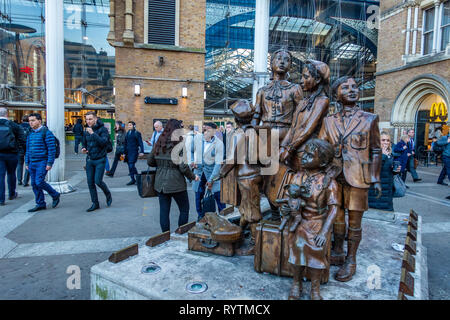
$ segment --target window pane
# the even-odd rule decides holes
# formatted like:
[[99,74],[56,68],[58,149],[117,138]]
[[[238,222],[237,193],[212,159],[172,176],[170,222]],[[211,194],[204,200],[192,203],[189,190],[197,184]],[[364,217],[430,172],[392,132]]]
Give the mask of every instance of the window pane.
[[433,46],[433,32],[430,32],[424,35],[424,54],[428,54],[431,53]]
[[444,3],[443,11],[442,22],[442,26],[449,24],[450,24],[450,1],[448,1]]
[[432,9],[426,10],[425,13],[425,32],[428,31],[433,30],[434,24],[434,14],[435,10],[433,7]]
[[446,47],[449,42],[450,44],[450,26],[448,26],[442,29],[442,35],[441,50],[445,50]]

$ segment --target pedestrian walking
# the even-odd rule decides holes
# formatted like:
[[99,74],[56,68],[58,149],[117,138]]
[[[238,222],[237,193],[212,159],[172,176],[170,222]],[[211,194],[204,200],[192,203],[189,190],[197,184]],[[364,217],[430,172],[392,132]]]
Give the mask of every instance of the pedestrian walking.
[[[24,174],[24,166],[25,158],[26,146],[24,149],[20,149],[19,153],[18,164],[16,173],[17,177],[18,185],[23,185],[25,187],[29,186],[29,172],[26,168]],[[31,131],[31,128],[28,121],[28,115],[24,115],[22,118],[22,122],[20,125],[23,131],[23,133],[25,137],[25,143],[27,138]]]
[[409,152],[410,150],[408,146],[409,142],[409,138],[410,139],[408,135],[405,135],[401,136],[400,141],[395,145],[394,150],[394,151],[397,155],[394,159],[395,161],[399,161],[401,167],[400,171],[402,180],[404,181],[406,180],[407,170],[407,166],[409,159]]
[[194,146],[195,150],[194,157],[194,164],[192,165],[194,169],[194,173],[200,177],[200,180],[195,182],[192,186],[196,196],[196,208],[198,215],[198,220],[203,219],[202,205],[201,203],[207,187],[213,193],[219,212],[225,208],[225,204],[221,203],[220,198],[220,181],[214,181],[219,177],[221,165],[223,161],[223,143],[215,134],[217,127],[216,123],[209,122],[204,124],[204,131],[203,135],[197,135],[195,139],[201,139],[201,142],[194,141]]
[[[440,174],[439,180],[440,178],[443,185],[444,176],[447,175],[447,176],[450,181],[450,132],[447,136],[443,136],[438,140],[436,142],[437,145],[443,147],[444,149],[442,155],[443,165],[444,167],[441,172],[442,173],[443,170],[445,172],[442,177]],[[446,197],[446,199],[450,199],[450,197]]]
[[121,159],[125,153],[124,145],[126,132],[125,131],[125,124],[121,121],[117,121],[115,125],[115,133],[116,137],[115,142],[115,153],[114,157],[113,164],[110,170],[106,175],[112,177],[114,176],[118,163]]
[[54,208],[60,203],[60,194],[49,185],[45,180],[48,171],[50,171],[55,161],[56,151],[56,142],[55,137],[51,131],[46,127],[42,125],[42,116],[38,113],[33,113],[29,115],[29,123],[32,129],[27,139],[25,161],[26,167],[29,171],[31,180],[31,183],[35,197],[36,206],[27,212],[34,212],[46,209],[45,197],[43,192],[44,190],[53,198],[52,207]]
[[156,144],[161,134],[163,133],[164,129],[161,121],[155,121],[154,126],[154,130],[151,138],[149,142],[148,143],[150,146],[150,153]]
[[404,171],[405,178],[404,181],[405,181],[407,173],[407,171],[409,171],[412,177],[414,182],[418,182],[423,180],[419,178],[415,168],[415,160],[416,156],[415,151],[416,147],[414,139],[415,132],[414,129],[410,129],[406,132],[409,137],[408,148],[408,159],[406,171]]
[[136,130],[136,125],[134,121],[129,121],[127,127],[128,127],[128,131],[125,137],[124,145],[125,157],[125,162],[127,162],[129,170],[129,174],[131,179],[126,185],[132,185],[136,183],[135,175],[138,173],[135,165],[137,161],[139,156],[144,156],[144,149],[143,144],[142,137],[140,132]]
[[7,176],[7,180],[9,195],[9,200],[15,199],[18,195],[16,191],[16,170],[18,162],[18,154],[23,152],[26,139],[22,129],[19,125],[13,122],[8,119],[8,110],[5,108],[0,108],[0,205],[5,205],[5,176]]
[[88,126],[83,134],[82,145],[83,147],[82,152],[87,154],[86,161],[86,169],[87,181],[90,193],[92,204],[86,212],[91,212],[100,208],[97,192],[96,185],[102,190],[106,197],[106,201],[108,208],[112,202],[112,194],[103,180],[105,169],[105,163],[108,149],[111,143],[108,130],[94,112],[90,111],[85,114],[86,122]]
[[174,119],[170,119],[167,123],[166,128],[158,140],[152,151],[149,155],[147,161],[148,165],[157,168],[155,179],[155,189],[158,195],[160,207],[160,224],[162,232],[170,231],[170,210],[173,197],[178,207],[180,213],[178,221],[178,226],[182,226],[188,222],[189,214],[189,200],[186,188],[187,187],[185,177],[189,179],[198,181],[199,177],[195,175],[187,164],[182,162],[178,165],[173,162],[171,158],[171,154],[174,147],[182,141],[182,137],[177,141],[172,141],[171,138],[174,131],[182,128],[181,121]]
[[82,119],[77,119],[76,122],[75,126],[73,128],[73,132],[75,137],[75,141],[74,150],[75,154],[79,154],[78,153],[79,144],[83,141],[82,140],[83,133],[84,131],[82,123]]

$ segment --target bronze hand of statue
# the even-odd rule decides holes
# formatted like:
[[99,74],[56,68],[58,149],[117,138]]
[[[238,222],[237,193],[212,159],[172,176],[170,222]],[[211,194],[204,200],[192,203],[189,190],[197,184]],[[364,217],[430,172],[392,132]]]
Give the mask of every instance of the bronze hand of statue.
[[314,237],[314,241],[316,246],[318,247],[322,247],[325,243],[327,239],[326,238],[326,233],[325,233],[321,231],[321,232]]

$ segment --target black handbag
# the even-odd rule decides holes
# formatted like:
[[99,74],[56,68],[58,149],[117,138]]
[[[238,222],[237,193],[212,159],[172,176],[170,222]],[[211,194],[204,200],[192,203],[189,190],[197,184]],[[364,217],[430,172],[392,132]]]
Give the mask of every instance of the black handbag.
[[146,171],[143,171],[139,174],[136,175],[136,181],[138,192],[140,197],[144,198],[151,197],[156,197],[157,195],[156,191],[154,187],[155,183],[156,170],[150,170],[150,169]]
[[215,200],[214,195],[210,189],[206,189],[205,195],[204,196],[201,202],[202,206],[202,214],[204,215],[208,212],[216,212],[216,204]]

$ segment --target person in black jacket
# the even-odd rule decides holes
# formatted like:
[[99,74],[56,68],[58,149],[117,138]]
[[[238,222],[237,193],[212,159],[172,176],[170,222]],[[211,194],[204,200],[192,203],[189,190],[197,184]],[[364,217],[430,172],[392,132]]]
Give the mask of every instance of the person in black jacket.
[[78,147],[79,145],[82,141],[83,134],[83,130],[82,119],[77,119],[76,123],[72,130],[75,136],[75,143],[74,150],[75,154],[78,154]]
[[401,169],[400,162],[396,163],[399,165],[394,166],[394,156],[392,153],[392,149],[390,137],[389,133],[382,131],[380,134],[382,153],[382,165],[380,173],[380,177],[382,190],[381,198],[376,198],[377,194],[376,190],[372,186],[369,190],[369,198],[368,196],[369,207],[372,208],[389,211],[394,211],[393,206],[394,182],[394,175],[400,173]]
[[108,130],[104,125],[102,121],[98,119],[95,113],[90,111],[85,116],[88,127],[83,134],[82,143],[83,148],[82,152],[86,154],[87,152],[86,163],[86,169],[87,181],[92,202],[92,206],[86,212],[90,212],[100,208],[97,194],[96,185],[100,187],[104,193],[106,197],[107,206],[110,206],[112,202],[112,196],[110,191],[104,182],[103,177],[105,169],[105,164],[109,142],[109,134]]
[[125,130],[125,126],[122,121],[117,121],[115,125],[116,141],[115,146],[116,146],[114,159],[113,164],[110,171],[105,175],[112,177],[113,177],[119,161],[120,161],[121,156],[125,154],[124,144],[125,142],[125,137],[126,133]]
[[135,165],[138,159],[138,156],[144,156],[144,149],[143,144],[142,137],[140,132],[136,130],[136,125],[134,121],[129,121],[127,127],[128,125],[128,131],[126,134],[124,144],[124,148],[126,159],[125,161],[128,163],[129,170],[129,174],[131,179],[126,185],[132,185],[136,183],[135,176],[138,173]]
[[[16,173],[17,177],[18,185],[23,185],[25,187],[29,186],[29,181],[30,177],[29,172],[26,168],[25,171],[25,175],[23,172],[23,168],[25,160],[25,156],[26,148],[25,148],[19,152],[18,164]],[[31,131],[31,128],[29,122],[28,115],[24,115],[22,118],[22,122],[20,125],[23,131],[26,140]]]
[[15,199],[18,195],[16,191],[16,169],[18,162],[18,154],[24,151],[25,149],[26,138],[21,127],[17,124],[7,118],[8,114],[8,110],[5,108],[0,108],[0,205],[5,205],[5,176],[7,175],[8,188],[9,194],[9,200]]

